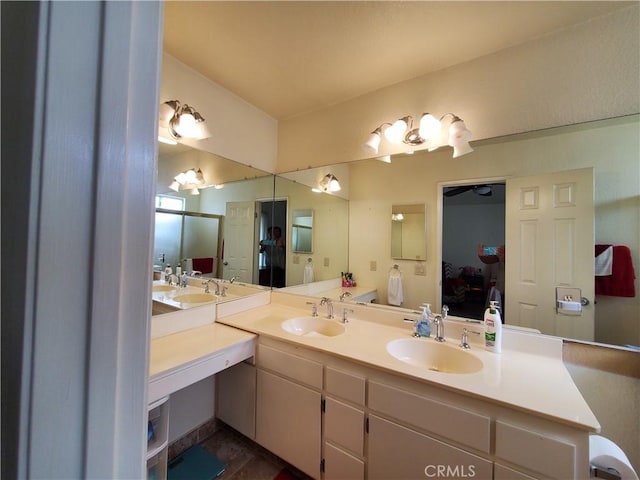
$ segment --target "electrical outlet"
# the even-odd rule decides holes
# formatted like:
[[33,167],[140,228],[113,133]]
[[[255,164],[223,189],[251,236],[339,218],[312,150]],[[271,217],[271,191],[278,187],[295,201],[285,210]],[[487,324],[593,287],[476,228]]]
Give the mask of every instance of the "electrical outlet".
[[324,260],[324,266],[327,267],[329,266],[330,261],[329,257],[325,257]]
[[370,261],[370,271],[376,271],[377,269],[377,262],[375,261]]

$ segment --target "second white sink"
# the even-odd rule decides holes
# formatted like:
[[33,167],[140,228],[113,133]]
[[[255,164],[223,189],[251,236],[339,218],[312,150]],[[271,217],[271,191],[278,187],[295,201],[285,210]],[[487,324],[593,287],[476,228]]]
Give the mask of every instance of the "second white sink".
[[284,330],[295,335],[306,336],[323,336],[332,337],[344,333],[345,327],[333,320],[325,319],[318,317],[308,316],[310,317],[297,317],[284,321],[281,325]]
[[389,342],[386,347],[388,353],[394,357],[410,365],[424,368],[428,370],[444,373],[467,374],[477,372],[482,369],[483,365],[482,361],[470,353],[459,348],[445,343],[438,343],[431,339],[406,338],[394,340]]

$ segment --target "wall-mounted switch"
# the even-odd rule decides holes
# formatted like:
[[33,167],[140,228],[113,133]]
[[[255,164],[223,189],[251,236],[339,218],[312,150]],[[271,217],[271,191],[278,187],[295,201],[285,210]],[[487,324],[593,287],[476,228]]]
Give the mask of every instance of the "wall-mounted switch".
[[377,269],[377,262],[375,261],[370,261],[370,271],[376,271]]
[[330,261],[329,257],[324,257],[324,266],[327,267],[329,266]]
[[300,263],[300,259],[299,255],[294,255],[292,258],[293,265],[294,264],[298,264]]
[[414,266],[414,274],[417,276],[426,276],[426,267],[425,262],[416,262]]

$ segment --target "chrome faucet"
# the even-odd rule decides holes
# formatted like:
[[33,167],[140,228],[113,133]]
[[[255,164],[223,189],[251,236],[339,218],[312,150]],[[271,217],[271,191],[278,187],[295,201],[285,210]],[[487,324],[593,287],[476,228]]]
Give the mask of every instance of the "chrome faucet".
[[433,324],[436,328],[434,340],[438,342],[445,342],[444,333],[445,333],[444,320],[441,314],[434,315]]
[[328,314],[327,313],[327,318],[332,319],[334,318],[333,311],[333,307],[331,299],[327,297],[322,297],[321,302],[320,300],[320,305],[326,305]]
[[230,284],[233,284],[234,282],[238,277],[239,276],[232,276],[230,280],[229,281]]
[[441,315],[443,320],[447,318],[449,309],[449,308],[446,304],[442,306],[442,311]]
[[350,292],[348,291],[344,291],[344,292],[340,294],[339,299],[340,302],[343,302],[345,297],[350,297],[352,296]]
[[174,286],[172,285],[178,286],[179,284],[179,279],[177,275],[173,274],[170,274],[166,277],[168,277],[168,282],[169,286]]
[[220,285],[215,279],[211,278],[204,281],[203,280],[202,284],[205,288],[205,293],[210,293],[209,285],[212,281],[216,286],[216,289],[214,293],[216,295],[220,295]]

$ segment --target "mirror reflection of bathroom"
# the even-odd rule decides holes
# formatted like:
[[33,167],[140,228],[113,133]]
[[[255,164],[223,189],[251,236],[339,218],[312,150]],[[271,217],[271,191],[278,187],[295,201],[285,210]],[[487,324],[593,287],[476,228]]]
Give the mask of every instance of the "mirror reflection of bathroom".
[[426,260],[425,204],[405,204],[403,205],[393,205],[391,219],[391,255],[392,259],[414,260]]
[[[505,183],[483,183],[479,184],[448,186],[443,189],[442,254],[442,303],[450,307],[449,314],[481,320],[492,286],[498,291],[504,306],[504,255],[483,255],[491,252],[491,248],[505,246]],[[487,250],[480,252],[479,247]]]
[[259,275],[258,280],[259,285],[281,288],[286,285],[286,250],[288,241],[286,237],[287,227],[287,200],[275,200],[259,202],[258,214],[259,218],[259,241],[257,250]]
[[303,210],[294,210],[292,216],[292,233],[291,238],[292,252],[297,253],[313,253],[313,209],[305,209]]

